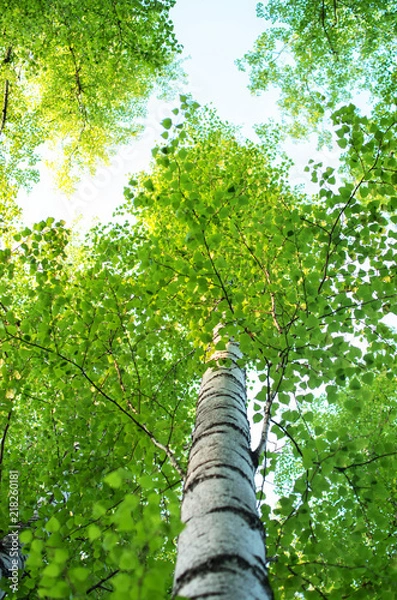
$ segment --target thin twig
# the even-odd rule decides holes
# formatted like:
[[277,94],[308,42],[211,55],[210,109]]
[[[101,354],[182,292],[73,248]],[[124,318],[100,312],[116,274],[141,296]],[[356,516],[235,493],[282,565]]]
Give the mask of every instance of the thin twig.
[[[1,467],[2,463],[4,456],[5,442],[11,419],[12,413],[12,407],[8,412],[6,424],[3,435],[0,445],[0,465]],[[0,468],[0,481],[1,483],[1,479],[3,470],[4,469]]]
[[3,102],[2,115],[0,127],[0,135],[3,133],[5,126],[7,118],[7,114],[9,95],[9,80],[7,79],[5,80],[4,93],[4,98]]
[[87,590],[86,589],[86,594],[88,594],[95,590],[96,589],[101,588],[104,583],[116,575],[119,571],[118,569],[111,573],[106,577],[101,580],[96,584],[91,587]]

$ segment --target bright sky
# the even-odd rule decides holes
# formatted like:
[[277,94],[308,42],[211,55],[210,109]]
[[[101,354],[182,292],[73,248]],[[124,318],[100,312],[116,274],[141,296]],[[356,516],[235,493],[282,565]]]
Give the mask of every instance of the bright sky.
[[[265,23],[256,17],[255,0],[178,0],[171,15],[174,22],[177,39],[184,45],[184,68],[190,80],[179,92],[189,91],[200,104],[212,103],[217,109],[221,117],[241,126],[245,135],[254,137],[252,126],[277,115],[274,95],[269,93],[253,97],[247,88],[248,75],[239,71],[233,62],[253,47],[254,40],[263,29]],[[168,104],[154,99],[150,102],[148,114],[144,122],[144,132],[139,140],[132,140],[130,146],[121,150],[108,167],[100,167],[96,177],[85,177],[70,200],[53,187],[51,174],[43,167],[41,171],[41,181],[30,194],[21,193],[19,201],[23,209],[23,217],[27,224],[52,216],[70,224],[81,214],[85,228],[96,219],[106,221],[111,218],[113,211],[123,200],[123,189],[128,180],[128,175],[148,167],[151,156],[150,152],[162,130],[159,124],[178,103],[178,95],[175,100]],[[290,145],[289,150],[299,163],[292,176],[294,184],[307,182],[307,176],[302,169],[313,152],[313,142],[298,146]],[[333,157],[324,152],[322,158],[327,161]]]

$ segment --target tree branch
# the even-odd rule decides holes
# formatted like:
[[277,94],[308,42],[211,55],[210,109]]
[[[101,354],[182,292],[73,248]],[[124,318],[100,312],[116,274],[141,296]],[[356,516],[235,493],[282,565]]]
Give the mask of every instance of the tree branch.
[[12,50],[12,46],[9,46],[6,51],[6,52],[5,56],[3,60],[3,64],[8,64],[11,62]]
[[298,452],[301,457],[303,457],[303,454],[299,446],[293,437],[284,426],[277,422],[273,419],[271,417],[270,421],[275,425],[291,440]]
[[324,0],[322,0],[322,5],[320,13],[321,15],[322,26],[332,53],[335,57],[337,61],[339,60],[339,56],[333,45],[332,41],[330,37],[326,23],[326,15],[325,4]]
[[101,588],[103,584],[116,575],[119,571],[119,568],[111,573],[106,577],[101,580],[96,584],[91,587],[87,590],[86,591],[86,595],[87,595],[96,589]]
[[202,230],[203,238],[205,247],[213,270],[219,282],[219,283],[229,307],[231,314],[234,314],[234,309],[223,281],[212,258],[210,249],[207,242],[204,230]]
[[[236,222],[236,228],[240,235],[242,241],[244,245],[253,259],[265,275],[268,285],[271,285],[270,276],[269,270],[263,265],[261,263],[251,248],[246,241],[242,232]],[[282,334],[283,332],[282,328],[278,321],[276,310],[276,301],[274,292],[270,292],[271,304],[271,314],[278,333]]]
[[4,95],[2,113],[1,121],[0,126],[0,135],[3,133],[5,126],[7,118],[7,114],[9,95],[9,87],[10,89],[9,80],[7,79],[5,80],[4,91]]
[[343,472],[348,469],[364,466],[382,458],[384,458],[397,455],[397,450],[396,452],[392,452],[380,455],[373,457],[372,458],[362,462],[357,463],[353,463],[345,467],[343,467],[335,466],[335,469],[341,472]]
[[332,238],[338,224],[346,210],[354,198],[356,193],[364,181],[363,177],[355,186],[349,197],[349,198],[339,212],[335,220],[329,233],[329,237],[322,279],[318,287],[318,294],[320,293],[323,286],[327,278],[329,263],[333,250],[331,250]]
[[[6,427],[5,425],[3,436],[1,440],[0,447],[0,467],[1,467],[4,456],[5,442],[11,419],[12,413],[12,408],[11,408],[8,413],[6,423]],[[0,481],[1,483],[2,474],[3,470],[4,469],[0,468]]]

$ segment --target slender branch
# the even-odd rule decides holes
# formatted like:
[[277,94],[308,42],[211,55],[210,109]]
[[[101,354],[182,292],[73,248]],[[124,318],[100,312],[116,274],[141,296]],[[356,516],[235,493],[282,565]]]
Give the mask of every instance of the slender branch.
[[114,14],[116,21],[120,43],[120,47],[124,46],[123,45],[123,38],[122,23],[120,19],[119,15],[117,11],[117,8],[115,0],[112,0],[112,6]]
[[58,465],[61,469],[62,461],[60,454],[59,445],[59,439],[60,435],[57,431],[56,422],[54,416],[55,409],[54,408],[50,410],[51,414],[51,420],[52,422],[55,441],[56,449],[58,460]]
[[[113,362],[114,366],[117,373],[118,378],[120,387],[124,394],[125,394],[126,390],[123,380],[121,371],[119,365],[114,356],[112,352]],[[136,412],[136,409],[134,408],[131,409],[135,412]]]
[[258,446],[253,452],[254,461],[259,459],[260,454],[265,450],[267,444],[271,418],[271,412],[272,404],[278,393],[285,374],[288,361],[288,352],[289,348],[286,348],[282,353],[281,362],[277,365],[276,372],[281,368],[281,373],[275,389],[272,393],[270,390],[270,386],[269,373],[268,376],[268,392],[264,410],[264,420],[260,440]]
[[337,0],[333,0],[333,4],[334,20],[334,25],[337,25],[338,23],[337,5]]
[[228,304],[230,310],[233,315],[234,313],[234,309],[222,279],[215,264],[211,255],[211,252],[209,247],[205,236],[205,233],[202,229],[204,244],[206,248],[209,260],[210,260],[212,268],[219,282],[221,288],[224,294],[226,300]]
[[353,491],[355,497],[359,505],[363,515],[365,521],[369,529],[370,529],[369,521],[368,520],[367,511],[366,507],[362,501],[357,490],[358,490],[358,488],[345,471],[341,471],[344,477],[345,477]]
[[87,111],[83,98],[84,87],[83,86],[80,74],[81,68],[78,64],[76,56],[73,47],[70,43],[69,47],[75,72],[76,90],[76,97],[79,108],[83,118],[83,124],[81,134],[83,133],[88,122],[88,118]]
[[325,600],[329,600],[327,598],[321,590],[309,579],[302,574],[300,572],[299,574],[295,571],[294,571],[293,567],[289,566],[287,568],[294,576],[299,577],[304,581],[319,594],[319,596]]
[[161,389],[162,386],[167,377],[175,370],[177,366],[187,359],[188,357],[193,355],[196,351],[197,350],[193,349],[186,355],[180,358],[174,363],[171,366],[166,372],[159,383],[157,385],[153,397],[156,397]]
[[9,87],[10,89],[9,80],[7,79],[5,80],[4,91],[4,97],[3,104],[1,121],[0,126],[0,135],[3,133],[5,126],[7,118],[7,114],[9,95]]
[[8,64],[11,62],[12,52],[12,46],[9,46],[6,51],[6,52],[5,56],[3,60],[3,64]]
[[[8,79],[6,78],[4,88],[4,95],[3,106],[1,116],[0,131],[0,135],[3,133],[7,119],[7,113],[9,100],[9,96],[10,84]],[[11,62],[12,50],[12,46],[8,46],[5,56],[2,62],[5,65]]]
[[[272,284],[271,283],[270,278],[270,274],[267,268],[263,266],[255,254],[246,241],[242,232],[236,222],[236,228],[240,235],[242,241],[244,245],[250,254],[253,259],[265,275],[268,285]],[[275,325],[277,330],[280,334],[283,332],[282,328],[277,319],[275,293],[270,291],[271,305],[271,314]]]
[[259,463],[259,458],[261,454],[265,449],[267,444],[269,430],[270,426],[271,416],[271,407],[274,399],[275,399],[277,392],[269,393],[265,404],[264,413],[264,418],[262,430],[260,440],[258,445],[252,452],[255,466]]
[[[346,210],[354,198],[356,193],[363,183],[365,183],[368,179],[368,174],[372,172],[377,166],[381,156],[381,151],[384,138],[383,136],[379,143],[375,157],[372,165],[355,186],[348,200],[342,208],[334,222],[329,234],[328,246],[324,268],[323,277],[318,288],[318,292],[319,294],[327,277],[327,273],[329,264],[329,261],[333,251],[331,251],[332,237],[339,222]],[[396,124],[396,122],[389,125],[384,133],[384,137]]]
[[[274,292],[270,292],[271,302],[271,312],[273,319],[275,325],[278,332],[281,334],[283,333],[282,327],[280,325],[277,318],[276,307],[276,303],[275,296]],[[270,274],[267,268],[265,268],[264,273],[265,271],[266,278],[269,286],[271,285]]]
[[303,454],[299,446],[295,440],[285,427],[271,418],[270,421],[275,425],[291,440],[301,457],[303,457]]
[[325,4],[324,0],[322,0],[321,15],[322,26],[328,42],[330,48],[333,55],[335,56],[336,60],[339,60],[339,56],[333,45],[331,38],[329,34],[328,29],[326,23],[326,13]]
[[[12,413],[12,408],[11,408],[8,413],[7,417],[6,426],[5,425],[3,436],[0,445],[0,467],[2,463],[4,456],[5,442],[11,419]],[[0,481],[1,483],[2,473],[3,469],[1,468],[0,469]]]
[[341,472],[343,472],[348,469],[363,466],[371,463],[382,458],[384,458],[397,455],[397,452],[389,452],[391,453],[387,453],[380,455],[378,455],[366,461],[361,462],[357,463],[353,463],[345,467],[342,467],[336,466],[335,469]]
[[339,212],[335,220],[329,233],[329,237],[326,256],[323,272],[323,276],[318,288],[318,294],[320,293],[323,286],[327,278],[329,263],[332,253],[331,247],[333,235],[339,222],[344,214],[346,210],[354,198],[356,193],[364,181],[363,177],[355,186],[351,193],[349,198]]
[[[377,302],[384,302],[387,300],[396,298],[397,294],[387,294],[381,298],[377,297],[372,299],[360,302],[353,303],[343,306],[341,306],[321,315],[320,316],[320,320],[334,315],[339,312],[351,309],[352,308],[361,308],[367,305]],[[368,325],[365,326],[368,327]]]
[[119,572],[119,568],[111,573],[106,577],[101,580],[96,584],[89,588],[86,592],[87,595],[96,589],[101,588],[103,584],[116,575]]
[[371,572],[375,577],[376,572],[370,569],[368,565],[344,565],[344,564],[324,562],[325,561],[312,560],[314,561],[308,561],[296,563],[295,562],[294,567],[306,566],[311,565],[316,565],[324,567],[330,567],[343,569],[350,570],[365,570]]

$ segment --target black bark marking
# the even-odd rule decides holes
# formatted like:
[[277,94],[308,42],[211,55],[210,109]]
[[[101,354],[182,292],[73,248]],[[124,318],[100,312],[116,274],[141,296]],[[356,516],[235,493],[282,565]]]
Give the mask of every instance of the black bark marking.
[[[251,468],[253,468],[253,465],[251,457],[251,450],[245,445],[236,443],[230,450],[234,452]],[[201,439],[213,434],[220,433],[224,433],[223,429],[218,431],[213,431],[209,433],[204,433],[194,441],[196,445]],[[195,452],[192,444],[189,457],[189,461],[201,452],[205,451],[200,448]],[[242,450],[244,452],[239,452],[238,448]]]
[[211,598],[216,599],[224,599],[224,594],[210,593],[206,594],[202,594],[193,596],[190,596],[190,600],[199,600]]
[[189,600],[193,600],[212,599],[210,598],[217,599],[224,599],[224,595],[222,592],[221,594],[215,593],[207,593],[205,594],[201,594],[193,596],[192,597],[191,595]]
[[226,433],[221,429],[214,430],[220,427],[227,427],[231,428],[235,431],[242,435],[249,446],[250,440],[249,431],[245,431],[237,425],[233,423],[229,422],[217,422],[209,427],[202,433],[198,436],[195,436],[195,431],[193,434],[193,439],[191,448],[193,448],[196,443],[201,439],[215,433]]
[[212,385],[212,381],[220,377],[225,377],[233,381],[233,382],[243,393],[245,399],[246,393],[245,385],[240,382],[239,378],[229,371],[219,369],[218,371],[212,372],[210,376],[206,380],[203,387],[203,390],[200,392],[199,397],[203,394],[207,386]]
[[215,573],[225,571],[236,573],[241,570],[248,571],[257,579],[269,598],[269,600],[274,598],[269,586],[267,573],[267,569],[256,566],[251,564],[238,554],[219,554],[208,559],[204,562],[196,567],[185,571],[175,582],[175,592],[177,593],[180,588],[194,579],[204,574],[211,572]]
[[213,475],[209,475],[199,476],[195,477],[192,482],[185,486],[184,491],[184,495],[186,495],[186,493],[191,492],[196,486],[205,481],[213,479],[221,479],[226,480],[230,478],[225,475],[221,474],[211,474]]
[[[245,420],[247,419],[246,412],[236,407],[232,407],[225,404],[208,404],[200,409],[197,414],[197,419],[200,425],[204,418],[205,421],[209,412],[218,411],[226,411],[229,417],[234,419],[240,421],[239,417],[243,416]],[[196,421],[196,430],[199,424]]]
[[[216,404],[217,407],[223,406],[232,410],[237,411],[244,416],[246,420],[247,414],[245,408],[245,404],[237,400],[238,399],[231,394],[226,392],[221,392],[217,391],[212,393],[207,396],[198,404],[197,411],[198,414],[204,411],[209,407],[213,406],[209,399],[218,398],[228,399],[222,404]],[[229,403],[231,399],[234,404]],[[207,402],[203,405],[204,400]]]
[[240,406],[245,406],[245,399],[241,398],[240,392],[236,392],[235,395],[231,389],[225,392],[218,390],[213,390],[203,390],[198,397],[197,403],[197,407],[201,407],[204,401],[208,400],[214,397],[227,397],[231,399]]
[[231,479],[226,475],[222,474],[202,475],[193,475],[199,468],[203,466],[207,466],[213,468],[221,468],[222,470],[226,469],[235,473],[237,473],[245,480],[249,483],[251,488],[255,491],[255,487],[252,482],[252,476],[247,475],[242,470],[237,467],[220,462],[206,460],[198,465],[191,471],[187,473],[187,478],[192,478],[192,480],[184,489],[184,494],[190,492],[200,483],[206,480],[211,479]]
[[[256,513],[235,506],[229,505],[223,505],[225,506],[216,507],[209,510],[208,513],[225,512],[230,512],[238,516],[244,520],[252,530],[258,530],[264,538],[264,530],[263,525]],[[265,563],[263,559],[259,559],[263,564],[265,568]]]
[[[218,429],[218,433],[226,433],[223,427],[231,428],[241,436],[247,444],[247,447],[250,447],[250,440],[249,429],[241,428],[239,424],[239,420],[234,418],[230,416],[230,420],[226,420],[230,415],[218,415],[220,417],[218,421],[214,421],[210,424],[203,423],[197,422],[195,430],[193,433],[193,442],[198,439],[214,432],[214,429]],[[197,430],[204,430],[201,432]],[[221,418],[224,420],[220,420]]]

